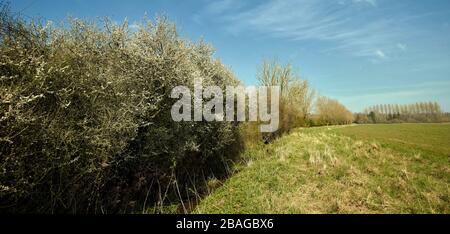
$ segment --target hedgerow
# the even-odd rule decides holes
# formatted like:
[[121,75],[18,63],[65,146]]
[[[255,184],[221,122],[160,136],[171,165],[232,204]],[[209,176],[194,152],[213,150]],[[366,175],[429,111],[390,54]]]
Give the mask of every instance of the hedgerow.
[[116,24],[109,20],[85,21],[71,18],[68,25],[57,25],[27,22],[10,14],[6,6],[0,12],[0,212],[73,213],[96,213],[127,212],[143,203],[161,205],[167,201],[194,196],[202,190],[202,181],[209,177],[220,177],[226,175],[228,163],[237,156],[241,145],[238,125],[228,122],[175,122],[171,119],[170,110],[175,100],[169,97],[172,87],[183,85],[193,88],[194,78],[201,77],[206,85],[215,85],[222,87],[239,83],[232,72],[213,56],[214,48],[203,42],[192,42],[182,38],[177,34],[176,27],[163,16],[153,21],[144,18],[137,29],[130,29],[127,22]]

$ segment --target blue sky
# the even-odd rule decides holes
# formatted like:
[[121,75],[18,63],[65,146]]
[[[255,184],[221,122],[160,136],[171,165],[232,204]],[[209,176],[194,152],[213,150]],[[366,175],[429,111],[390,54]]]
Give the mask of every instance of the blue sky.
[[13,11],[20,12],[26,17],[37,17],[58,22],[63,20],[69,16],[92,19],[98,16],[108,16],[118,22],[126,18],[132,24],[142,18],[146,12],[149,17],[164,12],[172,21],[176,22],[181,35],[195,41],[203,38],[217,49],[216,55],[235,72],[239,79],[250,85],[256,84],[256,70],[263,58],[276,58],[283,62],[290,62],[296,67],[302,78],[307,79],[319,93],[339,100],[353,111],[360,111],[369,105],[395,103],[400,104],[421,101],[439,101],[446,111],[450,111],[450,0],[295,0],[271,1],[249,0],[219,0],[215,1],[197,0],[180,1],[170,0],[137,1],[101,0],[97,1],[81,0],[64,1],[50,0],[15,0],[10,3]]

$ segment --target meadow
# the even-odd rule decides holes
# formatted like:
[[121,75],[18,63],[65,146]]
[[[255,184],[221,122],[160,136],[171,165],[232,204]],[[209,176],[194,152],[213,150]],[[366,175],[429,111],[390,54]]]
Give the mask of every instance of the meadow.
[[450,213],[450,165],[449,160],[450,144],[450,124],[391,124],[389,125],[361,125],[309,128],[300,128],[268,145],[261,145],[245,151],[245,161],[238,172],[213,193],[203,200],[196,209],[195,213]]
[[419,149],[433,154],[443,154],[450,155],[450,124],[406,124],[388,124],[366,125],[361,125],[344,128],[335,129],[336,132],[344,134],[348,136],[368,140],[375,139],[384,145],[395,148],[403,148],[400,150],[408,150],[411,146],[413,150]]

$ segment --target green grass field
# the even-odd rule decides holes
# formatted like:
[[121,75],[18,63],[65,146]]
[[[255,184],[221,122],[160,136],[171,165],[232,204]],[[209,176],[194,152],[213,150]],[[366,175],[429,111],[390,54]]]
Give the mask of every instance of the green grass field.
[[203,200],[196,209],[195,213],[450,213],[450,124],[396,124],[394,125],[364,125],[340,127],[326,127],[306,129],[298,129],[292,133],[281,138],[269,145],[255,147],[245,152],[245,163],[237,167],[239,171],[214,192]]
[[430,152],[430,153],[450,155],[450,124],[381,124],[377,125],[359,125],[336,129],[336,132],[344,134],[355,138],[356,139],[361,139],[370,140],[375,139],[388,146],[401,148],[404,150],[411,147],[414,150],[419,149]]

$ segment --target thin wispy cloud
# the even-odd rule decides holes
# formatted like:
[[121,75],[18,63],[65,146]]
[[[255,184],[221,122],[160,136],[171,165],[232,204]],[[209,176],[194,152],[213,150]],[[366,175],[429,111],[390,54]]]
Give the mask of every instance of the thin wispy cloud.
[[398,42],[397,47],[403,51],[406,51],[407,47],[405,44],[399,43]]
[[223,0],[212,3],[206,6],[207,14],[215,14],[216,19],[224,24],[227,31],[236,35],[242,33],[253,32],[263,36],[282,38],[292,41],[312,40],[331,43],[328,48],[322,50],[327,53],[343,53],[358,57],[367,57],[371,59],[387,59],[388,55],[397,51],[405,51],[406,47],[404,42],[408,40],[409,32],[414,30],[408,30],[408,19],[403,16],[391,15],[385,15],[379,17],[375,14],[379,4],[376,0],[319,1],[315,0],[290,0],[278,1],[274,0],[262,3],[255,7],[244,9],[236,9],[233,4],[234,0]]
[[384,52],[380,50],[376,50],[375,53],[376,56],[382,59],[385,59],[386,57],[385,53]]

